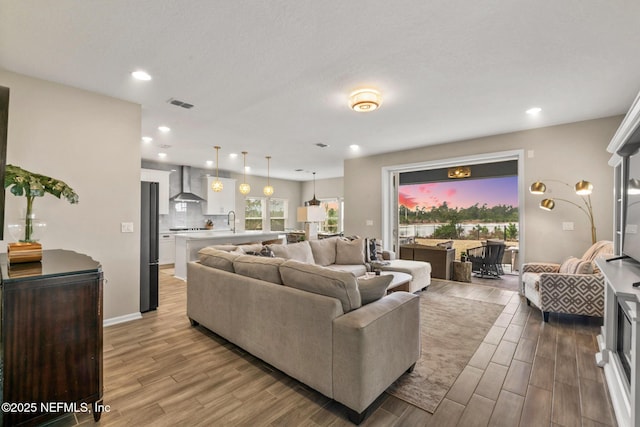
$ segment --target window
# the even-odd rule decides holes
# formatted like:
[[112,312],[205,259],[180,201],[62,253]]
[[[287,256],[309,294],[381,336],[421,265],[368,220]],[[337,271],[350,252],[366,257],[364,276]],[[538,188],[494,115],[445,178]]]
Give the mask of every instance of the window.
[[288,199],[264,198],[247,198],[245,206],[245,230],[285,231],[286,222],[288,215]]
[[245,203],[245,230],[263,230],[263,219],[265,215],[264,203],[264,199],[260,198],[247,198]]
[[285,199],[269,199],[269,211],[270,231],[284,231],[285,229],[286,222],[288,210],[288,201]]
[[343,201],[340,199],[329,199],[321,201],[321,207],[323,207],[326,213],[326,219],[321,225],[321,231],[329,233],[338,233],[342,231],[343,227],[342,221]]

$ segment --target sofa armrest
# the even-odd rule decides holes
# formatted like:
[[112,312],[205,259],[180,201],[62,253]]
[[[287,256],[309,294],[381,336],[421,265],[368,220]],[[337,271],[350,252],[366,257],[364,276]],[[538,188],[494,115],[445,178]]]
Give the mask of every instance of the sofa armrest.
[[399,377],[418,360],[420,353],[420,297],[404,292],[396,292],[333,320],[333,398],[358,413],[362,412]]
[[604,277],[600,274],[576,274],[542,273],[539,277],[540,307],[542,311],[589,315],[592,316],[603,316],[604,312]]
[[528,272],[535,273],[558,273],[560,266],[560,264],[554,263],[526,263],[522,265],[522,272],[524,273]]

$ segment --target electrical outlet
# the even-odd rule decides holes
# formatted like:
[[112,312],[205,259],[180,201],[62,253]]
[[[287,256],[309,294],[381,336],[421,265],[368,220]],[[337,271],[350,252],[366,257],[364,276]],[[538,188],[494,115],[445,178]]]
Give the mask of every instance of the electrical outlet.
[[528,150],[527,153],[527,157],[530,158],[534,158],[534,150]]
[[121,232],[124,233],[133,233],[134,231],[134,226],[132,222],[122,222],[121,225]]
[[366,226],[373,226],[373,220],[366,220]]
[[562,225],[562,230],[565,231],[573,231],[574,229],[574,223],[572,222],[563,222]]

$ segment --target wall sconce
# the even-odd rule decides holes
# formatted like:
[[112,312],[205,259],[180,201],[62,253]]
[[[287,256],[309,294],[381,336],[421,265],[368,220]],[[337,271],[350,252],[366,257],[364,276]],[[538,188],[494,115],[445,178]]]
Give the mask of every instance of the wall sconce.
[[469,167],[457,167],[453,168],[449,168],[448,171],[448,178],[467,178],[471,176],[471,168]]
[[[591,235],[592,243],[596,243],[597,239],[595,223],[593,214],[592,203],[590,197],[593,190],[593,185],[588,181],[582,180],[576,183],[573,187],[570,185],[564,182],[556,180],[547,180],[560,183],[570,188],[582,199],[584,206],[578,204],[568,200],[560,198],[545,198],[540,202],[539,207],[544,210],[549,211],[554,209],[556,200],[565,202],[575,206],[587,215],[591,226]],[[529,190],[533,194],[544,194],[547,189],[546,185],[543,182],[537,181],[532,183]]]

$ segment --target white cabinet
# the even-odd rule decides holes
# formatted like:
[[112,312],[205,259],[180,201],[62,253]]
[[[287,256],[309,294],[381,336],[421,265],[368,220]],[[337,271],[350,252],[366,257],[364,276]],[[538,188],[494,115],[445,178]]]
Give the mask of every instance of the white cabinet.
[[169,181],[170,171],[146,169],[141,169],[141,181],[155,182],[159,182],[159,214],[164,215],[169,214],[169,195],[170,185]]
[[220,192],[214,192],[211,188],[211,183],[215,181],[217,177],[209,176],[204,178],[203,186],[205,184],[206,192],[206,201],[207,199],[205,215],[225,215],[230,211],[235,209],[236,180],[227,178],[219,178],[223,185],[223,190]]
[[160,233],[159,238],[159,265],[168,264],[175,264],[175,233]]

